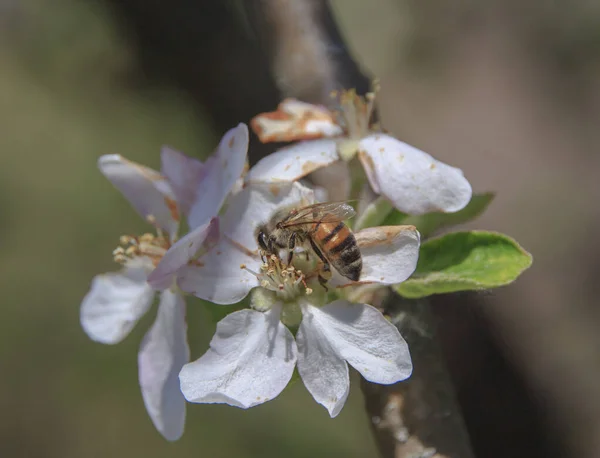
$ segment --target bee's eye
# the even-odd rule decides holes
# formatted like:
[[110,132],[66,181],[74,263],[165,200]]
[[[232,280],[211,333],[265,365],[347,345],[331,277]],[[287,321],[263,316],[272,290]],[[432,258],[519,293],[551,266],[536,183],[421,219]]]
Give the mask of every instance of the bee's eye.
[[257,239],[259,245],[263,250],[268,251],[268,248],[265,234],[261,231],[262,232],[259,232]]

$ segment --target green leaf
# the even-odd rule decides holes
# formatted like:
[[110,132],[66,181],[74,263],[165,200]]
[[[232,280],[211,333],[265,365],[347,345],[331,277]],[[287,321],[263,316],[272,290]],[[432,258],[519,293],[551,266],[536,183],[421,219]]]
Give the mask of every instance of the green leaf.
[[397,209],[393,209],[391,213],[389,213],[382,223],[381,225],[384,226],[403,225],[408,218],[412,218],[408,214],[401,212]]
[[414,225],[419,231],[423,238],[427,237],[445,227],[452,226],[464,223],[474,219],[484,212],[494,197],[494,193],[474,194],[471,200],[467,206],[458,212],[450,213],[428,213],[423,215],[411,216],[395,210],[385,219],[383,225],[395,225],[399,224]]
[[418,298],[436,294],[470,290],[480,290],[493,288],[509,284],[531,265],[533,257],[515,241],[509,237],[500,233],[481,231],[451,233],[422,243],[416,271],[410,279],[394,287],[397,293],[408,298]]

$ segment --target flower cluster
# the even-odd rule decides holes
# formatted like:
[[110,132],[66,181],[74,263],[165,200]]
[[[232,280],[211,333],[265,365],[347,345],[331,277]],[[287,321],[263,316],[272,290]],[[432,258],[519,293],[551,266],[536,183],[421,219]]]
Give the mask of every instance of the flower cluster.
[[[413,215],[432,211],[453,212],[462,209],[471,199],[471,188],[460,170],[447,165],[381,131],[372,121],[374,93],[361,97],[350,91],[338,95],[338,109],[333,111],[291,99],[283,101],[276,112],[259,115],[250,123],[261,141],[299,141],[264,158],[249,170],[247,166],[248,130],[243,123],[226,133],[214,154],[204,163],[165,147],[160,173],[115,155],[100,157],[99,169],[130,202],[136,211],[154,228],[155,234],[122,236],[113,256],[123,270],[95,277],[81,307],[81,324],[91,339],[110,345],[122,341],[150,307],[156,293],[160,298],[156,320],[142,342],[138,357],[139,381],[146,408],[158,431],[171,441],[182,435],[185,421],[185,400],[196,403],[224,403],[246,409],[279,396],[291,379],[295,368],[312,397],[335,417],[343,407],[350,390],[348,363],[369,381],[388,385],[408,378],[413,370],[408,346],[394,325],[368,300],[375,291],[406,281],[416,268],[421,238],[414,226],[371,227],[351,232],[351,221],[343,222],[356,212],[346,203],[343,214],[328,196],[342,193],[344,199],[353,199],[348,186],[337,183],[316,188],[305,180],[320,181],[315,172],[326,167],[347,167],[357,158],[365,174],[361,186],[381,195],[399,210]],[[207,352],[191,363],[186,335],[184,293],[217,304],[245,303],[245,308],[229,314],[219,322]],[[180,218],[186,217],[189,231],[179,238]],[[343,266],[351,262],[354,267],[350,276]]]

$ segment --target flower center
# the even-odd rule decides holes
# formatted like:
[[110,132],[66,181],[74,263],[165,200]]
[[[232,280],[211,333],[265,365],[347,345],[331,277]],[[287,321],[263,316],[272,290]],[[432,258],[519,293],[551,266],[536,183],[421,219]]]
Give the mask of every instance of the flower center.
[[379,89],[378,83],[373,81],[373,90],[362,96],[358,95],[355,89],[346,90],[339,92],[333,91],[331,96],[338,99],[338,108],[334,111],[336,122],[345,130],[345,137],[338,142],[338,153],[343,160],[348,161],[352,159],[356,154],[359,148],[358,142],[373,130],[378,130],[378,126],[371,122],[375,104],[376,93]]
[[155,268],[171,245],[170,239],[161,234],[155,235],[147,233],[138,237],[126,235],[120,236],[120,244],[113,252],[113,257],[116,262],[124,265],[139,257],[146,257],[150,259]]
[[358,95],[355,89],[345,90],[338,92],[334,91],[331,97],[338,98],[339,104],[338,108],[335,112],[336,116],[336,121],[345,131],[348,138],[354,140],[359,140],[364,137],[370,132],[372,127],[371,120],[374,109],[376,94],[379,90],[379,86],[377,82],[373,82],[373,87],[371,91],[362,96]]
[[266,256],[266,262],[261,265],[259,273],[256,275],[261,286],[271,291],[275,292],[280,299],[286,302],[292,300],[301,295],[307,294],[312,294],[313,290],[306,283],[306,276],[301,270],[297,269],[292,265],[285,265],[280,258],[275,255]]

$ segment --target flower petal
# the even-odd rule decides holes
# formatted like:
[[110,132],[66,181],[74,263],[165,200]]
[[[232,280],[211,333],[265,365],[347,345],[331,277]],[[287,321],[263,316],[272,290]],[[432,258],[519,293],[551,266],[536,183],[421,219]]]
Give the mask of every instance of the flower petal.
[[[398,284],[410,277],[416,268],[419,254],[420,240],[420,235],[414,226],[382,226],[364,229],[354,234],[361,253],[363,264],[359,282],[363,283]],[[335,275],[331,282],[331,286],[357,284],[339,276]]]
[[161,299],[155,322],[142,341],[138,357],[139,381],[145,406],[156,428],[167,440],[172,441],[179,439],[183,433],[185,420],[185,400],[180,390],[178,376],[181,369],[189,360],[189,349],[186,335],[187,327],[185,319],[185,303],[183,297],[166,289],[161,295]]
[[264,113],[255,116],[250,123],[252,128],[262,143],[273,142],[286,142],[336,136],[343,133],[342,128],[336,124],[332,113],[324,107],[310,104],[289,98],[282,101],[274,112]]
[[329,139],[323,139],[296,143],[290,146],[282,148],[260,160],[255,166],[251,168],[246,177],[246,182],[266,182],[268,183],[286,181],[295,181],[320,168],[335,162],[339,160],[337,150],[336,141]]
[[365,379],[371,382],[382,384],[391,384],[408,378],[412,372],[412,364],[408,346],[396,327],[386,320],[382,313],[372,306],[364,304],[354,304],[344,300],[337,300],[313,312],[313,319],[325,331],[327,337],[339,355],[360,372]]
[[246,186],[243,190],[229,199],[227,209],[222,218],[222,232],[248,250],[252,252],[257,250],[256,230],[259,225],[266,223],[279,210],[284,210],[308,205],[314,203],[314,191],[298,183],[275,183],[271,184],[255,183]]
[[251,254],[241,247],[227,239],[221,239],[211,250],[192,264],[182,267],[177,274],[177,285],[184,291],[206,300],[219,304],[232,304],[238,302],[246,296],[250,290],[258,285],[257,277],[241,266],[255,271],[259,270],[261,263],[259,256]]
[[348,366],[345,360],[339,355],[327,336],[328,329],[323,329],[320,319],[321,313],[317,307],[306,304],[302,306],[303,317],[296,336],[296,340],[298,348],[298,371],[306,387],[316,401],[327,409],[332,418],[338,415],[344,405],[349,394],[350,387]]
[[242,408],[248,408],[268,401],[279,395],[291,379],[297,357],[297,349],[292,334],[279,320],[280,306],[276,306],[268,312],[264,313],[251,310],[243,310],[232,313],[219,322],[209,350],[198,360],[184,366],[180,374],[181,390],[188,401],[199,403],[223,403]]
[[415,215],[431,212],[455,212],[466,206],[471,199],[472,189],[461,170],[438,161],[428,154],[385,134],[369,135],[360,141],[359,157],[365,169],[371,185],[375,191],[387,197],[399,211]]
[[248,127],[241,122],[237,127],[229,130],[222,138],[215,154],[208,159],[204,165],[205,169],[203,175],[195,191],[195,201],[191,208],[189,218],[190,227],[194,228],[204,224],[217,215],[227,196],[231,191],[245,168],[248,148]]
[[137,212],[146,220],[173,236],[177,233],[180,218],[175,198],[166,179],[156,171],[126,159],[116,154],[101,156],[98,161],[98,165],[101,171],[111,182],[129,201]]
[[196,188],[205,174],[205,168],[201,161],[186,155],[167,146],[163,146],[161,153],[161,172],[168,180],[177,202],[182,213],[188,215],[195,197]]
[[185,265],[196,257],[203,248],[207,248],[207,245],[214,245],[218,239],[219,233],[219,218],[213,218],[210,222],[202,225],[193,230],[187,234],[170,247],[158,264],[148,277],[148,283],[154,288],[158,290],[163,290],[169,288],[173,283],[175,273]]
[[155,291],[146,283],[147,271],[141,267],[134,267],[120,272],[109,273],[96,276],[92,282],[91,288],[81,303],[80,317],[81,325],[86,333],[92,340],[107,344],[114,344],[123,340],[129,333],[140,318],[150,308]]

